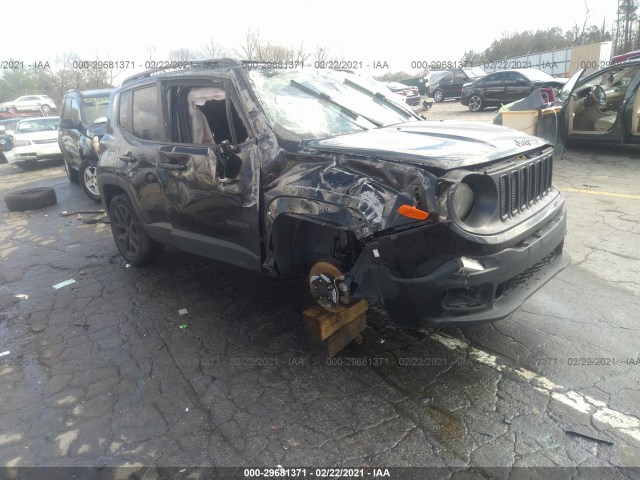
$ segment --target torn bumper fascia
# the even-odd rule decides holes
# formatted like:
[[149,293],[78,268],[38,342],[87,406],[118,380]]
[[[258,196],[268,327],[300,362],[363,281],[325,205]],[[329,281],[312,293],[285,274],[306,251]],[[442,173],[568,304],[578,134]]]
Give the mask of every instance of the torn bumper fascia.
[[[562,251],[566,227],[565,207],[563,203],[543,226],[511,246],[503,244],[474,244],[447,232],[449,228],[444,224],[429,225],[398,234],[380,238],[368,243],[352,272],[349,280],[361,296],[385,308],[395,323],[405,328],[419,328],[427,326],[445,326],[466,325],[497,320],[505,317],[521,306],[523,302],[569,264],[571,258]],[[470,259],[475,267],[479,263],[484,268],[476,270],[465,268],[463,258]],[[434,238],[447,242],[438,247],[437,241],[429,240],[431,244],[425,246],[425,240]],[[416,263],[409,266],[411,255],[406,250],[415,251]]]

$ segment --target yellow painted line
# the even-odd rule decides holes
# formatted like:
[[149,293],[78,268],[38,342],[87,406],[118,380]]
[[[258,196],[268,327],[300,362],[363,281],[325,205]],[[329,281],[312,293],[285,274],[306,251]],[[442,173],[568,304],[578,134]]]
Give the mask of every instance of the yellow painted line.
[[568,192],[583,193],[593,195],[606,196],[631,199],[636,199],[640,200],[640,195],[627,194],[608,192],[589,190],[585,189],[565,188],[560,188],[558,189],[564,192]]

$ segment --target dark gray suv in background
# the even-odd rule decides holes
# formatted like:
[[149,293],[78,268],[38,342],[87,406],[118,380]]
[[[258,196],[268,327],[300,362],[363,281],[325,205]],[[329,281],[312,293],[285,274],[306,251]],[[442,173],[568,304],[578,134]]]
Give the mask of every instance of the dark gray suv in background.
[[99,154],[98,147],[99,140],[104,133],[104,128],[107,118],[111,89],[81,91],[71,90],[65,94],[62,101],[61,118],[58,132],[58,142],[64,158],[64,165],[68,178],[74,182],[79,182],[86,194],[97,202],[101,199],[96,180],[96,168]]
[[223,59],[191,63],[185,70],[151,71],[128,78],[112,97],[96,175],[104,206],[108,210],[115,244],[127,261],[139,266],[159,256],[166,245],[275,276],[307,279],[310,293],[326,310],[338,311],[361,297],[386,308],[394,322],[407,327],[462,324],[495,320],[506,316],[570,262],[563,250],[566,222],[563,195],[552,185],[553,155],[545,141],[513,130],[474,122],[425,122],[388,92],[377,91],[355,73],[308,69],[273,69],[263,64]]

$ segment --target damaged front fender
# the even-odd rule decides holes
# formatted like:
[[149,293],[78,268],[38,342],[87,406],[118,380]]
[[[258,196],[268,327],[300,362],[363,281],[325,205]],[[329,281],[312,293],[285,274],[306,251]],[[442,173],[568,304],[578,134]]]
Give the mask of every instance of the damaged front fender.
[[281,171],[276,180],[265,186],[265,197],[268,233],[278,215],[285,213],[305,216],[312,220],[352,230],[359,240],[382,230],[415,224],[416,220],[398,214],[398,207],[406,204],[431,212],[437,211],[436,194],[437,176],[411,165],[398,164],[374,158],[342,155],[293,154],[284,151]]

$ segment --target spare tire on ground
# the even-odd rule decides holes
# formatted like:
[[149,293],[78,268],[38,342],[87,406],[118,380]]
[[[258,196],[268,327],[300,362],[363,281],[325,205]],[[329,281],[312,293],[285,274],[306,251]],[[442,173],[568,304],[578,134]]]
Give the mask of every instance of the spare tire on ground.
[[11,211],[22,211],[42,208],[57,203],[57,198],[53,188],[34,188],[13,192],[8,194],[4,197],[7,208]]

